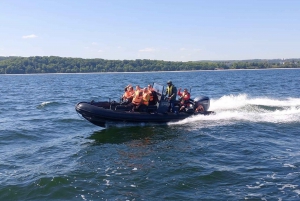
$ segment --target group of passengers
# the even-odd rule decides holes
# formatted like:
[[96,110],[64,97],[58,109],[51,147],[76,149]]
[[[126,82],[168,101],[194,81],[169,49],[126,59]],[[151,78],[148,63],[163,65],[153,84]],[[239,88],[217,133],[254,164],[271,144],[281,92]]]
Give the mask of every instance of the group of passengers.
[[157,95],[155,91],[152,86],[153,85],[147,85],[149,86],[142,89],[139,85],[137,85],[135,90],[132,89],[134,88],[130,85],[129,85],[125,87],[125,91],[122,97],[122,105],[127,105],[125,106],[132,109],[132,111],[142,111],[146,110],[147,106],[156,104],[158,100]]
[[[151,85],[142,89],[138,84],[135,89],[136,90],[134,90],[132,85],[129,85],[125,87],[125,91],[122,97],[122,105],[125,105],[133,111],[145,111],[148,105],[156,105],[158,98],[156,92]],[[168,110],[169,112],[178,113],[175,109],[175,104],[177,104],[176,98],[177,94],[180,98],[179,101],[180,109],[179,107],[179,112],[186,110],[184,109],[190,106],[190,100],[191,96],[187,89],[185,88],[182,93],[180,87],[177,93],[177,89],[172,83],[172,81],[168,81],[165,96],[169,103],[169,107]]]

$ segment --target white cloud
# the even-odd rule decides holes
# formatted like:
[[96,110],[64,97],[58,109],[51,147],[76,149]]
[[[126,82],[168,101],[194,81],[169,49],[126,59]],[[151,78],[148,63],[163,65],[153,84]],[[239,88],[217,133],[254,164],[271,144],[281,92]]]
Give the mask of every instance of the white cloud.
[[96,42],[92,42],[92,45],[98,45],[98,43]]
[[180,48],[180,51],[184,51],[188,49],[185,48]]
[[104,51],[102,50],[98,50],[99,53],[100,51],[100,53]]
[[32,34],[30,35],[22,36],[23,39],[28,39],[34,38],[38,37],[34,34]]
[[154,52],[156,50],[153,48],[147,48],[139,50],[139,52]]

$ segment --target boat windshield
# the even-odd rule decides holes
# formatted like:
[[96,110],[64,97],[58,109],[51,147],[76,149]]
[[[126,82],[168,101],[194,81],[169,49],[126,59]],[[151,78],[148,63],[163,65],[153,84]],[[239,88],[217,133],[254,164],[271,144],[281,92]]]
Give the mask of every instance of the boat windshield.
[[159,95],[163,95],[162,94],[164,87],[162,85],[155,83],[153,84],[153,88]]

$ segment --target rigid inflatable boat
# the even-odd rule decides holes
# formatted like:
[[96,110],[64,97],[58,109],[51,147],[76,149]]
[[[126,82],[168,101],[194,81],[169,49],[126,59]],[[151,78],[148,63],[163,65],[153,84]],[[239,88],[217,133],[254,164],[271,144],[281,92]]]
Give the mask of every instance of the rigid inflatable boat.
[[185,108],[185,110],[179,113],[179,100],[175,107],[175,111],[169,112],[169,102],[165,99],[165,95],[163,93],[164,87],[154,82],[153,86],[158,98],[156,105],[150,105],[142,111],[133,111],[125,105],[122,105],[122,102],[110,101],[97,102],[93,101],[89,102],[80,102],[76,104],[75,109],[80,115],[90,122],[96,125],[101,127],[105,127],[109,123],[121,122],[136,123],[162,123],[173,122],[181,120],[193,115],[209,115],[215,112],[208,111],[210,104],[210,99],[205,96],[200,96],[194,99],[190,99],[189,103],[189,107]]

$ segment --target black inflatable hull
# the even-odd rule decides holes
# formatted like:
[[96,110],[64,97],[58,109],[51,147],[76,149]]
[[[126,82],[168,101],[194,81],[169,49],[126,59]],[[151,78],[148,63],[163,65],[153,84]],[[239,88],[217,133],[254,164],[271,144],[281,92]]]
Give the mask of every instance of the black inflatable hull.
[[142,112],[134,112],[118,110],[114,110],[106,107],[110,104],[104,102],[99,105],[86,102],[81,102],[76,104],[75,108],[78,113],[82,115],[85,119],[94,124],[101,127],[105,127],[106,123],[111,122],[117,122],[140,123],[162,123],[173,122],[181,120],[193,115],[200,115],[198,114],[207,115],[213,113],[209,111],[198,113],[190,113],[192,114],[182,112],[177,114],[172,113]]

